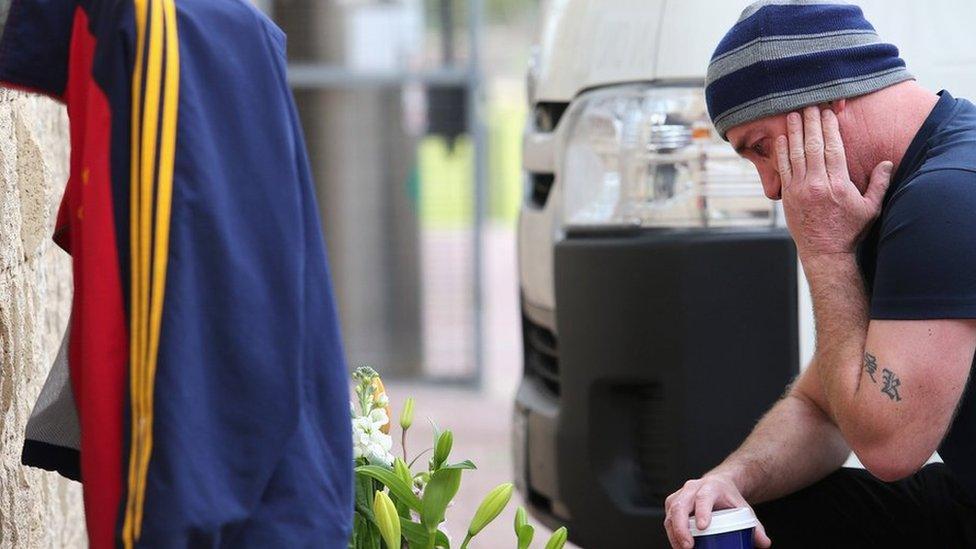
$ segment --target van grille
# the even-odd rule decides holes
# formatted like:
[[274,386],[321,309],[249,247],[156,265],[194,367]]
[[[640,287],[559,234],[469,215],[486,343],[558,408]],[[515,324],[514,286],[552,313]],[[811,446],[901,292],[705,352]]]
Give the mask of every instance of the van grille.
[[557,338],[553,332],[535,323],[523,315],[523,334],[525,375],[537,379],[557,397],[560,393],[559,360]]
[[634,388],[636,410],[639,421],[636,427],[636,458],[637,456],[639,482],[644,501],[649,502],[653,505],[661,505],[669,490],[670,469],[668,465],[670,456],[665,419],[665,404],[662,385],[656,384],[643,384]]
[[593,387],[590,425],[601,425],[597,435],[591,437],[590,443],[595,469],[603,472],[600,479],[607,492],[622,508],[653,508],[661,506],[672,485],[670,461],[673,451],[668,439],[667,407],[663,384],[656,382],[635,381],[597,382]]
[[547,201],[554,182],[554,174],[538,173],[529,173],[529,181],[531,186],[529,194],[530,200],[532,205],[538,208],[543,208]]

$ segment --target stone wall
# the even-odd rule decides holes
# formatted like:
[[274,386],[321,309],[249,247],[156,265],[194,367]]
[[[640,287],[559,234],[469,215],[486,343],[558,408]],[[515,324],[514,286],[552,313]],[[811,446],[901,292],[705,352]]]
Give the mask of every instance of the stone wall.
[[66,117],[62,106],[44,97],[0,89],[0,549],[13,548],[84,547],[85,535],[80,485],[63,479],[56,474],[22,466],[19,462],[25,424],[59,346],[67,321],[71,296],[70,259],[51,240],[55,216],[67,176],[69,150]]

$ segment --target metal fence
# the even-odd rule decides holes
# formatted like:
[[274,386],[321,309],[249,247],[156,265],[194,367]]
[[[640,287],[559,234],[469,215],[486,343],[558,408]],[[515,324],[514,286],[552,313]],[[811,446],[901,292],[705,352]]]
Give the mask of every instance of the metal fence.
[[482,237],[487,197],[487,146],[481,54],[483,19],[483,0],[264,0],[255,2],[289,35],[289,81],[295,93],[315,177],[349,365],[370,364],[390,378],[418,378],[431,381],[472,385],[480,384],[484,352],[482,280],[484,257]]

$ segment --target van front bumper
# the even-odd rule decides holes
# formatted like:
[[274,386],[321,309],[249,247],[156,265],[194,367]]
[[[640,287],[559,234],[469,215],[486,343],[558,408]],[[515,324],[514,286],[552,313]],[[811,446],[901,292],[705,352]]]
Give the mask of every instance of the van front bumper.
[[513,428],[516,482],[534,516],[549,526],[567,525],[574,544],[601,549],[668,546],[663,527],[663,499],[689,478],[696,478],[716,465],[739,444],[798,372],[797,262],[792,241],[784,229],[751,230],[663,231],[568,237],[556,245],[554,267],[556,295],[555,327],[537,323],[538,315],[523,315],[525,372],[517,395]]

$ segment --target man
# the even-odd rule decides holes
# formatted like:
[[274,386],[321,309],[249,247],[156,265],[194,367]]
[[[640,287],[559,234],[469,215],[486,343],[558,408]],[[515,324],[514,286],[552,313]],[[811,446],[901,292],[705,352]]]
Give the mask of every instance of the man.
[[[692,547],[688,516],[694,515],[697,529],[707,528],[713,509],[753,505],[761,524],[754,533],[757,546],[812,547],[976,547],[976,387],[967,384],[976,348],[976,130],[976,106],[945,91],[935,95],[915,83],[893,45],[882,43],[858,7],[811,0],[764,0],[748,7],[719,45],[709,66],[706,93],[709,111],[718,132],[757,167],[767,197],[782,200],[786,219],[811,290],[818,342],[812,362],[759,423],[744,444],[715,469],[687,483],[667,498],[665,528],[674,547]],[[868,470],[840,468],[852,450]],[[945,463],[924,465],[937,449]]]

